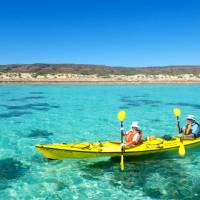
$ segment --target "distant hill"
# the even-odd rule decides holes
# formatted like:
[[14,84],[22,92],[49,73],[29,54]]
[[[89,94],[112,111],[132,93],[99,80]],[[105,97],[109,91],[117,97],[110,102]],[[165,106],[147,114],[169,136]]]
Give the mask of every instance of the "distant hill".
[[149,75],[166,74],[170,75],[191,74],[200,74],[200,65],[194,65],[196,66],[191,65],[167,66],[159,67],[161,66],[153,67],[112,67],[104,65],[100,65],[78,64],[43,64],[38,63],[34,64],[16,64],[4,65],[0,65],[0,72],[6,72],[27,73],[34,73],[43,75],[44,74],[70,73],[73,74],[81,74],[85,75],[96,74],[101,76],[110,74],[117,75],[129,75],[142,74]]

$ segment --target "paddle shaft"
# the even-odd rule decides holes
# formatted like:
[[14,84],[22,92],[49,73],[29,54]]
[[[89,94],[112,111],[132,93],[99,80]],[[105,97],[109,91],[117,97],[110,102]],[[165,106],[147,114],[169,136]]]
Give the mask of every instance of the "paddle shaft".
[[126,114],[125,111],[120,111],[118,114],[118,119],[121,123],[121,160],[120,165],[122,172],[124,169],[124,158],[123,151],[124,153],[123,142],[123,138],[124,134],[123,127],[123,122],[125,119]]
[[177,121],[177,125],[179,134],[181,133],[180,123],[179,118],[179,116],[176,117]]
[[[123,134],[124,134],[123,130],[121,130],[121,139],[121,143],[123,143]],[[123,121],[121,121],[121,129],[123,128]]]
[[[122,172],[124,169],[124,149],[125,148],[121,147],[121,160],[120,164]],[[123,144],[123,137],[124,133],[123,128],[123,121],[121,121],[121,144]]]
[[[185,147],[184,146],[182,137],[180,137],[180,144],[179,151],[179,155],[183,157],[184,155],[185,157]],[[179,135],[181,132],[180,124],[179,117],[179,116],[177,116],[177,123]]]

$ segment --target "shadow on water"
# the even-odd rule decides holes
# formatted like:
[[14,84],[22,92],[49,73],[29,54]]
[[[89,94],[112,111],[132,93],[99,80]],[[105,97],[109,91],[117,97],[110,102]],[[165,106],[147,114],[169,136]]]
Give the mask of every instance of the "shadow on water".
[[141,106],[150,105],[153,107],[156,107],[160,105],[161,103],[161,101],[154,100],[144,99],[132,99],[129,97],[126,96],[121,98],[121,102],[125,104],[121,106],[120,109],[125,108],[129,108],[133,106],[133,107],[137,107]]
[[29,109],[32,108],[30,109],[37,107],[43,107],[41,106],[46,107],[44,106],[48,107],[50,105],[47,103],[30,103],[32,104],[27,104],[15,106],[3,105],[5,107],[10,110],[23,109]]
[[154,104],[152,105],[150,106],[152,107],[157,107],[159,106]]
[[84,110],[83,108],[77,108],[74,110],[79,111],[80,111],[80,112]]
[[156,156],[147,159],[141,158],[125,158],[125,170],[122,172],[119,165],[120,161],[120,158],[116,158],[106,161],[102,161],[87,165],[81,165],[82,175],[83,178],[90,180],[102,181],[103,176],[108,180],[110,185],[114,187],[118,187],[122,189],[133,191],[134,190],[141,190],[145,196],[154,199],[199,199],[200,193],[200,189],[199,184],[200,178],[196,177],[196,181],[188,172],[187,167],[180,161],[184,161],[184,159],[170,159],[165,157],[161,158]]
[[[192,176],[188,172],[188,163],[196,166],[195,160],[199,162],[196,156],[200,153],[197,151],[193,151],[194,154],[188,158],[178,158],[177,152],[174,152],[169,158],[168,154],[161,156],[156,155],[149,157],[150,156],[136,157],[125,157],[125,170],[122,172],[119,165],[120,161],[120,157],[111,159],[104,161],[90,161],[86,159],[77,160],[77,167],[75,171],[79,170],[82,173],[79,173],[83,179],[94,182],[94,181],[98,184],[104,184],[104,181],[109,189],[116,188],[125,192],[131,197],[139,191],[143,193],[143,198],[160,199],[195,199],[195,200],[199,199],[200,193],[200,189],[199,185],[200,181],[198,174]],[[65,181],[59,185],[60,190],[63,190],[67,187]],[[52,163],[58,165],[64,161],[48,161]]]
[[43,99],[46,97],[42,96],[26,96],[28,97],[18,98],[13,98],[8,100],[11,101],[21,101],[30,100],[39,99]]
[[32,112],[28,112],[18,111],[11,111],[13,112],[2,113],[0,114],[0,118],[7,118],[18,117],[29,114],[32,114]]
[[147,94],[144,94],[140,95],[135,95],[134,98],[146,97],[150,95]]
[[6,95],[5,96],[11,93],[9,92],[1,92],[0,94],[2,95]]
[[49,105],[50,108],[59,108],[61,106],[55,105]]
[[45,111],[49,111],[50,109],[46,107],[34,107],[34,110]]
[[120,106],[119,109],[129,109],[131,107],[125,106]]
[[2,107],[4,107],[8,109],[9,110],[36,110],[47,111],[51,108],[59,108],[59,106],[55,105],[51,105],[47,103],[29,103],[31,104],[17,105],[12,106],[8,105],[0,105]]
[[21,162],[14,158],[9,158],[1,160],[0,161],[0,189],[4,189],[8,187],[9,187],[9,181],[14,181],[24,175],[29,169],[29,167],[25,165]]
[[27,135],[26,136],[26,137],[33,138],[37,138],[41,137],[44,138],[48,138],[48,137],[53,135],[53,133],[46,130],[36,129],[32,130],[31,129],[31,133]]
[[34,163],[36,165],[40,164],[42,165],[48,163],[52,166],[56,165],[57,166],[60,164],[62,164],[63,160],[54,160],[48,159],[42,156],[41,155],[36,149],[35,149],[37,152],[38,153],[34,155],[29,159],[31,159],[31,163]]
[[180,106],[187,107],[191,107],[195,109],[200,109],[200,104],[184,103],[185,102],[178,102],[176,103],[167,103],[166,105]]
[[37,95],[41,94],[45,94],[42,92],[30,92],[30,94],[39,94]]
[[155,122],[161,122],[161,120],[159,119],[153,119],[150,121]]

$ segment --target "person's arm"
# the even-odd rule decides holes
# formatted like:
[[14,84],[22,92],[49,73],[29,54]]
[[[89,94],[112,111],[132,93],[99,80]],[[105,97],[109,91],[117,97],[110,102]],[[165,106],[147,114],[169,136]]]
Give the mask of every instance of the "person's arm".
[[191,132],[192,127],[191,124],[189,124],[186,126],[185,135],[189,135]]
[[176,125],[180,134],[181,133],[183,132],[183,130],[180,126],[180,121],[178,119]]

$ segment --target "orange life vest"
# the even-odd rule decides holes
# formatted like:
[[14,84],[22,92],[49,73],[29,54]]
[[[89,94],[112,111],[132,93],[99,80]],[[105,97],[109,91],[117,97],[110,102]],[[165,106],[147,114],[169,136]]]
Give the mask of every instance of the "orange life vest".
[[135,143],[138,144],[142,142],[142,131],[141,130],[135,131],[133,132],[131,129],[126,135],[126,143],[131,143],[132,142],[135,135],[135,134],[139,133],[140,136],[138,141]]

